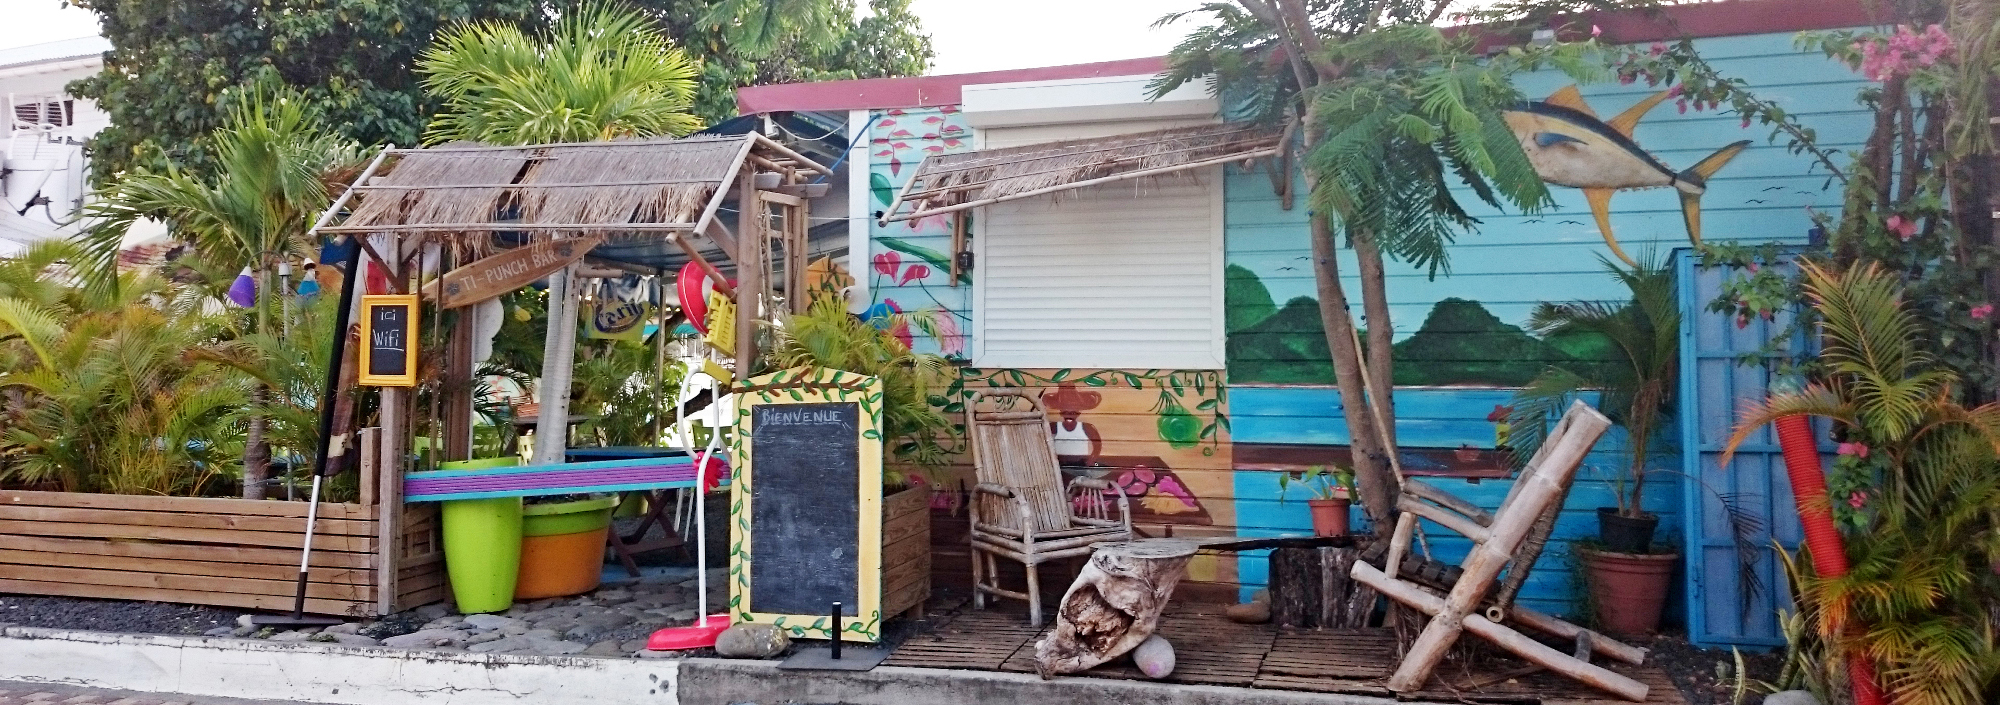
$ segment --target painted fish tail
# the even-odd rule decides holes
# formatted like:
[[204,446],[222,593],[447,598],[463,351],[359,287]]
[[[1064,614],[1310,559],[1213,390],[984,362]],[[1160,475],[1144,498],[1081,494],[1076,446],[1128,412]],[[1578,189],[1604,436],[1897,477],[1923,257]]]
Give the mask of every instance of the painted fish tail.
[[1691,241],[1696,245],[1701,245],[1700,199],[1707,180],[1752,144],[1750,140],[1742,140],[1723,147],[1677,175],[1677,180],[1684,184],[1693,185],[1693,189],[1681,188],[1679,193],[1685,224]]

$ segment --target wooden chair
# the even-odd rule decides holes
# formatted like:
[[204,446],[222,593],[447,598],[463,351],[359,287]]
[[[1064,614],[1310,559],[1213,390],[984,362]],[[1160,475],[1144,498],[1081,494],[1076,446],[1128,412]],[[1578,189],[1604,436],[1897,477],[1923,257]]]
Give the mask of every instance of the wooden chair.
[[[1364,558],[1353,563],[1351,577],[1384,595],[1431,617],[1386,685],[1391,691],[1408,692],[1422,688],[1461,633],[1466,630],[1541,667],[1636,702],[1646,699],[1648,685],[1589,662],[1593,653],[1636,665],[1642,662],[1646,651],[1616,641],[1564,621],[1511,603],[1549,536],[1579,464],[1610,425],[1609,419],[1579,400],[1570,407],[1535,456],[1528,462],[1498,509],[1491,514],[1434,486],[1408,479],[1398,503],[1398,519],[1379,568]],[[1421,517],[1472,540],[1474,547],[1458,567],[1441,566],[1409,556],[1410,541]],[[1576,642],[1575,652],[1566,654],[1521,634],[1515,627],[1525,627]]]
[[[1120,488],[1102,480],[1078,477],[1065,485],[1048,426],[1049,421],[1040,404],[1017,388],[998,388],[974,392],[968,406],[968,432],[977,482],[969,508],[975,608],[984,608],[986,595],[1027,600],[1032,627],[1043,625],[1038,566],[1049,561],[1091,554],[1094,544],[1133,539],[1128,500]],[[1021,562],[1025,566],[1027,587],[1025,593],[1000,588],[995,557]],[[1110,519],[1107,493],[1115,497],[1118,519]]]

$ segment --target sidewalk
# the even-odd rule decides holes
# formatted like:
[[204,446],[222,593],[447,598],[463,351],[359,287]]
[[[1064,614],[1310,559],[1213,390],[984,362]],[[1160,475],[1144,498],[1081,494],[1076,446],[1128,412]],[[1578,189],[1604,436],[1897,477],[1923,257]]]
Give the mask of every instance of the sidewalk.
[[0,681],[0,705],[307,705],[311,704],[285,701],[251,700],[171,694],[84,688],[72,686]]
[[512,654],[446,653],[331,644],[71,631],[11,627],[0,630],[0,681],[22,681],[41,691],[56,692],[47,684],[148,693],[151,700],[206,705],[216,698],[350,705],[595,705],[606,703],[661,705],[715,705],[799,703],[862,705],[1045,703],[1143,703],[1147,705],[1393,705],[1396,701],[1382,698],[1086,678],[1041,679],[1033,675],[930,668],[884,667],[865,673],[785,672],[775,662],[710,659],[638,659]]

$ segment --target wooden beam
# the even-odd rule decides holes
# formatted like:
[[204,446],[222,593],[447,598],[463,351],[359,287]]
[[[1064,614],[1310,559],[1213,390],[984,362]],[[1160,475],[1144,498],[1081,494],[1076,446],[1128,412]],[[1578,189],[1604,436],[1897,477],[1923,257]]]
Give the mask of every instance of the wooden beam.
[[755,344],[761,294],[764,289],[763,272],[767,262],[768,238],[764,231],[763,207],[759,200],[752,170],[746,167],[738,179],[739,191],[738,227],[739,243],[736,325],[736,377],[747,380],[754,372],[757,355]]
[[791,159],[804,169],[828,176],[833,176],[832,170],[761,134],[752,132],[753,138],[761,147],[778,153],[782,156]]
[[776,203],[787,206],[799,206],[803,204],[804,200],[798,197],[771,190],[763,190],[758,192],[760,200]]
[[534,182],[514,182],[493,184],[381,185],[355,186],[350,188],[357,190],[374,191],[389,190],[401,191],[414,190],[481,189],[585,188],[613,187],[622,186],[645,186],[690,183],[713,183],[714,179],[706,177],[686,177],[682,178],[597,182],[593,183],[579,182],[540,183]]
[[949,260],[949,287],[956,288],[959,284],[959,280],[962,273],[961,266],[961,254],[964,250],[968,227],[966,221],[967,214],[963,212],[952,213],[952,243]]
[[673,231],[693,231],[695,223],[601,223],[579,224],[493,223],[431,223],[422,224],[346,225],[322,228],[321,232],[345,232],[366,233],[391,232],[520,231],[583,231],[594,230],[640,232]]
[[729,285],[726,277],[715,267],[695,248],[683,238],[676,236],[669,236],[669,240],[681,248],[691,259],[710,279],[715,290],[733,298],[735,294],[735,289]]
[[737,253],[739,246],[738,237],[719,219],[709,220],[707,228],[699,233],[711,239],[722,251],[725,257],[733,264],[737,259]]

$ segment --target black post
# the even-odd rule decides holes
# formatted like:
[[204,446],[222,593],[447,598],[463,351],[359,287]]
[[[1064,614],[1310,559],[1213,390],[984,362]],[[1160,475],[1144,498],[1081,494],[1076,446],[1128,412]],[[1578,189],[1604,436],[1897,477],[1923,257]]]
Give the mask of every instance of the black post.
[[319,444],[314,471],[317,476],[327,477],[338,474],[338,468],[331,466],[328,457],[335,418],[335,402],[338,394],[355,290],[362,249],[355,236],[349,235],[352,246],[345,261],[339,308],[337,312],[328,373],[323,395],[320,401]]
[[842,642],[841,629],[842,603],[836,600],[832,605],[832,639],[830,649],[830,657],[834,660],[841,659]]

